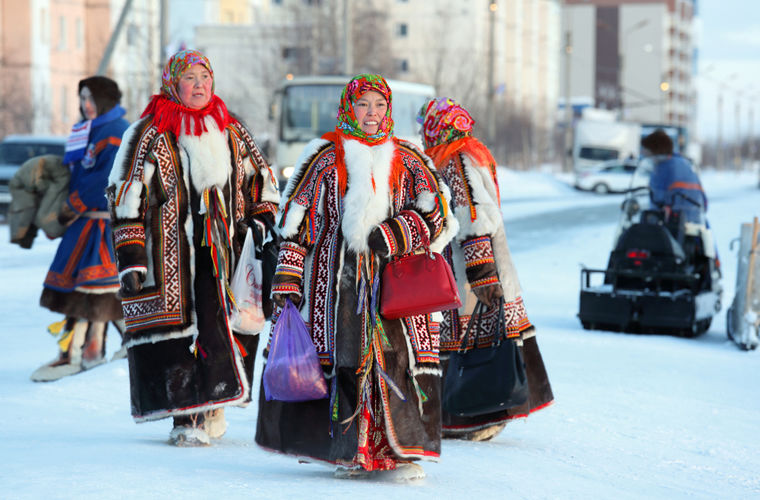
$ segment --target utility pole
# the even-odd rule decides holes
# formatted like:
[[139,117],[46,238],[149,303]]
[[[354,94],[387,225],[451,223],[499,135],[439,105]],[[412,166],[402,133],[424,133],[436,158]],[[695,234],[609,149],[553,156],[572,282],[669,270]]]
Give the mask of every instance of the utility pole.
[[571,157],[573,125],[573,110],[571,102],[571,87],[570,83],[571,73],[571,68],[572,40],[570,29],[567,28],[565,34],[564,59],[565,63],[564,88],[564,104],[565,118],[564,141],[564,148],[562,154],[562,161],[563,171],[568,172],[572,169]]
[[96,75],[105,75],[107,69],[117,40],[122,29],[127,15],[134,0],[126,0],[123,7],[116,25],[110,37],[103,55],[96,71]]
[[755,141],[753,136],[754,130],[754,102],[750,101],[748,108],[748,134],[747,132],[748,139],[748,156],[750,168],[754,168],[754,164],[756,151],[755,146]]
[[352,61],[353,57],[352,46],[352,29],[351,0],[343,0],[343,57],[344,55],[343,68],[344,74],[348,76],[353,76]]
[[734,169],[740,169],[742,162],[742,146],[741,142],[742,138],[740,128],[740,105],[741,93],[736,91],[735,98],[735,116],[736,138],[734,148],[734,160],[733,158]]
[[495,0],[490,0],[489,9],[489,42],[487,72],[487,83],[488,87],[487,96],[487,133],[489,141],[489,146],[493,148],[496,139],[495,135],[495,90],[494,86],[495,44],[495,26],[496,12],[498,8]]
[[723,91],[723,86],[720,82],[718,86],[717,109],[717,145],[716,166],[719,170],[723,168],[724,158],[723,146],[722,131],[722,119],[723,97],[722,93]]
[[164,64],[168,60],[169,54],[167,54],[168,36],[168,0],[160,0],[160,9],[159,28],[160,32],[159,37],[160,48],[159,53],[159,76],[162,73]]

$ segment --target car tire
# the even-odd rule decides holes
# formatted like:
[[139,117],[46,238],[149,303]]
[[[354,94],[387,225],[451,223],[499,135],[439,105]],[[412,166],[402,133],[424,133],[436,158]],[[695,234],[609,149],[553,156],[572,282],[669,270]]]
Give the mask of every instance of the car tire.
[[593,186],[591,190],[595,193],[600,194],[607,194],[611,191],[608,185],[604,183],[598,183]]

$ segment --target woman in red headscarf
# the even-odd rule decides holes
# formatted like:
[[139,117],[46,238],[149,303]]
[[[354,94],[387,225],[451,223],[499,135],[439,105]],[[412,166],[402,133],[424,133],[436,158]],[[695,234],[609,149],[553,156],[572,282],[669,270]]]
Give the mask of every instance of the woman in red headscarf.
[[393,137],[391,89],[380,75],[358,75],[349,82],[342,93],[336,130],[308,144],[285,191],[278,226],[283,239],[272,291],[274,301],[282,305],[287,297],[299,305],[327,379],[330,398],[297,403],[267,401],[262,388],[256,440],[261,447],[298,456],[309,457],[339,465],[336,476],[364,476],[373,471],[408,478],[423,477],[423,469],[411,461],[438,458],[440,451],[440,377],[437,331],[426,314],[388,321],[377,313],[379,272],[389,258],[421,248],[423,231],[436,249],[444,247],[457,228],[447,208],[448,191],[439,181],[430,161],[415,146]]
[[[488,306],[473,329],[480,334],[478,346],[469,345],[467,349],[488,347],[492,344],[495,332],[492,326],[497,323],[499,305],[504,308],[507,336],[516,339],[523,352],[530,390],[529,400],[523,405],[498,412],[468,417],[459,417],[443,412],[443,436],[480,441],[490,439],[503,429],[508,420],[526,415],[550,404],[554,399],[535,336],[535,328],[530,322],[522,299],[520,286],[507,243],[500,205],[500,198],[495,161],[486,146],[472,136],[473,120],[467,111],[449,98],[438,98],[423,106],[418,120],[423,126],[423,140],[428,154],[452,192],[452,208],[460,227],[455,239],[444,252],[455,274],[463,304],[462,308],[445,311],[440,331],[442,364],[445,370],[448,363],[448,352],[459,349],[477,300]],[[494,381],[484,380],[484,385]]]
[[163,70],[161,92],[153,97],[140,119],[127,130],[109,179],[107,194],[114,223],[114,242],[121,285],[130,373],[132,415],[138,423],[173,416],[174,425],[169,442],[182,446],[209,444],[209,438],[220,437],[226,428],[223,407],[248,404],[258,336],[232,332],[228,318],[233,301],[228,284],[249,226],[262,235],[262,228],[273,227],[279,196],[275,179],[248,130],[239,120],[229,114],[223,101],[214,94],[214,76],[209,60],[198,51],[184,50],[171,57]]

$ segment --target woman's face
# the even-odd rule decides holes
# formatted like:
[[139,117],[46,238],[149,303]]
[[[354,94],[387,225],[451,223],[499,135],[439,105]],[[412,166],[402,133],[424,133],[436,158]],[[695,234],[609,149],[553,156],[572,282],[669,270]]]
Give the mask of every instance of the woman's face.
[[80,101],[80,108],[84,116],[88,120],[92,120],[98,116],[98,112],[97,107],[90,89],[85,86],[81,90],[79,95]]
[[353,104],[354,114],[358,122],[360,128],[366,135],[373,135],[377,133],[381,122],[385,116],[387,108],[387,101],[383,95],[375,91],[367,91],[358,98]]
[[202,64],[195,64],[183,72],[179,79],[178,88],[179,96],[184,106],[193,109],[202,109],[208,104],[212,96],[212,89],[213,79],[209,71]]

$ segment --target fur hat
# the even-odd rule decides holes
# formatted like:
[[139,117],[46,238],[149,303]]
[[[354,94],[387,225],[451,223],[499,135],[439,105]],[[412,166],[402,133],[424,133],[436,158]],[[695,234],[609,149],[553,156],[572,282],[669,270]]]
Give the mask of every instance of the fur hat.
[[98,116],[102,115],[116,106],[120,101],[122,94],[116,82],[109,78],[102,76],[92,76],[79,81],[78,90],[81,94],[82,87],[87,87],[92,94],[97,108]]
[[641,146],[645,148],[655,155],[669,155],[673,153],[673,141],[663,129],[656,129],[655,131],[641,140]]

